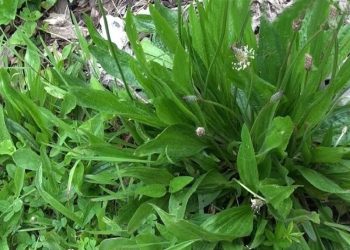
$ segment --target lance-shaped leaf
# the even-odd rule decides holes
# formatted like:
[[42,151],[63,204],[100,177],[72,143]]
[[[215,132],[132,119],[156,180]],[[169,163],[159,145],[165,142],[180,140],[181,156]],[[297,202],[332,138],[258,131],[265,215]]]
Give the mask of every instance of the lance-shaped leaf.
[[239,148],[237,162],[238,171],[241,181],[246,185],[254,191],[257,191],[259,181],[259,177],[253,144],[250,136],[249,131],[245,124],[242,129],[241,138],[242,138],[242,142]]

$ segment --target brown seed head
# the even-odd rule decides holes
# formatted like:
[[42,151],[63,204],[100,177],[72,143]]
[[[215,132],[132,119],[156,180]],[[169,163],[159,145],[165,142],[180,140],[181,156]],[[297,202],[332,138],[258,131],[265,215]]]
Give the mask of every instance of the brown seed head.
[[293,19],[292,28],[294,31],[299,31],[301,27],[302,20],[299,18],[294,20]]
[[310,71],[312,69],[313,63],[313,59],[311,55],[309,54],[305,54],[305,61],[304,66],[305,70]]
[[329,11],[329,18],[333,19],[337,17],[338,15],[338,11],[336,6],[332,5],[331,4]]
[[336,6],[332,5],[331,4],[329,11],[328,24],[331,29],[335,29],[336,28],[338,24],[337,25],[338,10]]

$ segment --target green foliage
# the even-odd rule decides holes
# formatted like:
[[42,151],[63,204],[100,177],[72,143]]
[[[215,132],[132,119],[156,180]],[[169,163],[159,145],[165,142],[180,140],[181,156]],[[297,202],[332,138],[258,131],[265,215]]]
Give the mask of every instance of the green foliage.
[[259,180],[259,175],[255,156],[254,147],[251,140],[248,127],[244,125],[242,129],[242,143],[239,149],[237,157],[237,167],[238,173],[242,182],[252,189],[252,190],[256,192],[258,188]]
[[15,18],[16,13],[18,4],[18,0],[14,0],[16,1],[1,1],[0,4],[0,24],[6,24]]
[[[65,46],[60,52],[33,36],[39,14],[23,10],[20,15],[25,21],[17,34],[2,38],[0,52],[5,48],[17,59],[15,64],[1,58],[0,88],[0,249],[247,249],[347,249],[350,241],[350,229],[346,224],[349,215],[350,143],[348,133],[348,105],[339,106],[340,96],[350,85],[349,26],[344,24],[344,16],[338,8],[338,16],[330,16],[333,7],[327,0],[299,1],[271,22],[262,17],[259,37],[252,32],[249,0],[207,0],[202,3],[194,2],[188,9],[175,12],[156,3],[150,7],[150,15],[135,15],[128,11],[126,18],[126,29],[134,55],[129,55],[101,37],[87,16],[86,21],[92,41],[88,41],[78,32],[79,41]],[[0,1],[0,24],[7,24],[13,20],[23,1]],[[117,80],[107,88],[101,84],[98,63]],[[28,1],[26,7],[39,10],[41,1]],[[55,1],[43,1],[41,7],[46,8]],[[312,66],[305,63],[310,55]],[[323,85],[328,76],[331,83]],[[84,73],[91,68],[90,76]]]

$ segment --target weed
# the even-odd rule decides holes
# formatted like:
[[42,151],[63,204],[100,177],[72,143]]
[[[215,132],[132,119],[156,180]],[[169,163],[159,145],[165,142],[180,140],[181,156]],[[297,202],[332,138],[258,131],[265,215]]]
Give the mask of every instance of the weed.
[[[59,249],[295,249],[348,249],[350,238],[348,222],[350,164],[347,111],[349,106],[338,104],[350,81],[350,26],[345,24],[346,8],[331,4],[328,0],[297,1],[273,22],[262,18],[258,38],[251,29],[250,1],[212,1],[194,2],[185,14],[179,6],[177,14],[157,3],[150,7],[150,16],[136,16],[129,12],[126,17],[126,30],[134,55],[129,55],[101,37],[87,16],[86,22],[92,41],[88,42],[78,31],[79,44],[69,44],[60,52],[27,35],[22,36],[26,49],[15,49],[5,37],[2,42],[17,59],[16,66],[7,65],[0,71],[0,92],[3,105],[0,110],[0,163],[2,168],[0,187],[0,247]],[[90,67],[96,69],[97,62],[117,80],[109,91],[99,81],[99,70],[91,70],[88,76],[82,72]],[[140,31],[149,38],[140,42]]]

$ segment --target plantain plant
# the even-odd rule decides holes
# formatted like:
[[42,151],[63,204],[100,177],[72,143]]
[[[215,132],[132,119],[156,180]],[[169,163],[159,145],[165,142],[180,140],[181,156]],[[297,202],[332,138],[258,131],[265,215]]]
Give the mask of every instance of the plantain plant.
[[[46,55],[42,55],[35,45],[27,38],[27,51],[23,61],[28,68],[23,77],[17,76],[16,69],[0,70],[0,91],[4,106],[0,111],[1,162],[6,168],[4,184],[0,184],[0,212],[2,245],[24,246],[25,239],[38,237],[43,247],[93,249],[347,249],[350,243],[349,209],[350,203],[350,141],[347,134],[349,106],[344,95],[350,83],[350,26],[347,22],[349,7],[326,0],[297,1],[272,22],[262,16],[258,35],[253,33],[249,1],[241,0],[195,1],[186,11],[179,5],[177,12],[165,8],[157,2],[150,6],[150,15],[135,15],[128,11],[126,18],[126,29],[133,55],[120,50],[110,40],[104,40],[95,29],[91,20],[86,18],[92,42],[88,42],[78,34],[81,51],[78,64],[70,46],[66,48],[60,60],[45,47]],[[98,81],[99,72],[86,76],[82,71],[87,60],[93,68],[97,61],[116,80],[107,88]],[[49,66],[32,65],[27,58],[32,57],[39,61],[40,56],[49,61]],[[11,203],[12,210],[5,209]]]

